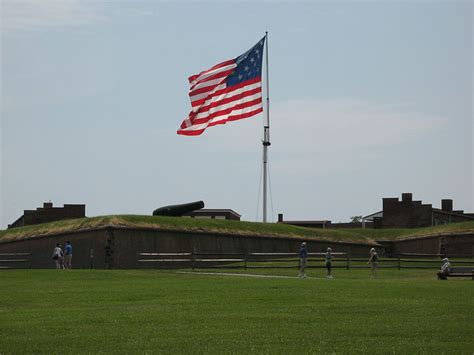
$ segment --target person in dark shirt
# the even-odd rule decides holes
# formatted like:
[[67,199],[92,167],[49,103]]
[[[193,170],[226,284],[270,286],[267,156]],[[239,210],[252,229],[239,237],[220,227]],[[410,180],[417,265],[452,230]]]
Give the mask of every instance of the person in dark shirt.
[[306,244],[307,243],[303,242],[300,247],[299,253],[300,267],[299,277],[306,277],[305,269],[307,262],[307,257],[308,253],[306,248]]

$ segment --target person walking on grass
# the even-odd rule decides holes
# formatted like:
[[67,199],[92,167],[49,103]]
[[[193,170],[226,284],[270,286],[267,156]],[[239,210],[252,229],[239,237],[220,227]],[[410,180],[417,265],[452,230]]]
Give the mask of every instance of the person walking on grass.
[[308,253],[306,248],[306,244],[307,243],[303,242],[300,247],[299,254],[300,267],[300,271],[298,276],[301,277],[306,278],[305,269],[307,262],[307,257]]
[[52,257],[55,263],[56,269],[62,269],[63,267],[63,261],[64,257],[63,256],[63,252],[60,244],[56,244],[56,247],[54,248]]
[[367,263],[368,265],[369,263],[371,264],[372,272],[372,278],[377,277],[378,256],[378,255],[375,249],[376,248],[371,248],[369,255],[369,259]]
[[334,278],[333,277],[331,273],[332,263],[332,258],[331,249],[329,246],[325,255],[325,265],[327,270],[327,274],[326,278],[330,279]]
[[69,240],[66,242],[65,253],[65,261],[64,259],[66,269],[71,269],[72,257],[72,246]]

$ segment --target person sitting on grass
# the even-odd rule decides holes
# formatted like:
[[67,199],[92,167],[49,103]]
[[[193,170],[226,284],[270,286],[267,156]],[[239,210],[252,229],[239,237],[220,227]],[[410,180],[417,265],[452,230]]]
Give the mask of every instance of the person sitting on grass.
[[327,252],[325,255],[325,265],[327,269],[327,278],[332,279],[333,277],[331,273],[332,259],[331,248],[329,247],[327,248]]
[[367,264],[371,263],[372,271],[372,278],[376,277],[377,275],[377,267],[378,255],[375,249],[376,248],[371,248],[369,255],[369,259],[367,263]]
[[450,262],[448,258],[445,258],[441,261],[443,261],[443,265],[442,265],[440,270],[437,273],[438,280],[447,280],[447,275],[448,277],[451,267],[451,266]]
[[308,255],[305,242],[303,242],[300,247],[299,253],[300,265],[300,271],[298,276],[301,277],[306,277],[305,270],[306,265],[307,261],[307,255]]

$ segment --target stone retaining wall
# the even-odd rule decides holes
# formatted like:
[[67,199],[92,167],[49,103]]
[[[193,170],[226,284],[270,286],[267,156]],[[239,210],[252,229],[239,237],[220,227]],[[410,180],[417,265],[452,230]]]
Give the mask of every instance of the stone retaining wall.
[[[11,253],[28,252],[32,254],[31,259],[31,268],[53,268],[52,252],[57,242],[63,245],[69,240],[73,246],[73,268],[137,268],[137,253],[144,252],[175,253],[179,252],[210,253],[250,253],[254,252],[269,253],[281,253],[298,252],[300,244],[304,239],[262,237],[258,236],[242,236],[202,233],[181,232],[145,229],[108,227],[94,230],[60,234],[7,242],[0,242],[0,253]],[[364,243],[344,243],[306,240],[309,252],[323,252],[330,246],[334,252],[346,252],[353,256],[367,256],[372,245]],[[383,255],[384,251],[380,247],[380,254]]]

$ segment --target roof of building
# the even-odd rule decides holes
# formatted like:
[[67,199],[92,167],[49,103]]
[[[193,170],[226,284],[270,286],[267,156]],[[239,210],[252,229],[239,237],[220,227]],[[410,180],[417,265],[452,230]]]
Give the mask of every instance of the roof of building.
[[383,217],[383,210],[376,212],[366,216],[362,217],[363,220],[368,221],[373,221],[374,217]]
[[232,214],[236,216],[241,217],[241,215],[231,209],[199,209],[185,214],[185,215],[192,214],[204,214],[223,213],[227,213]]
[[471,219],[474,219],[474,215],[470,213],[465,213],[461,211],[455,211],[449,212],[451,211],[445,211],[441,209],[435,208],[432,209],[432,210],[437,213],[441,213],[442,214],[458,216]]
[[324,224],[332,222],[329,220],[309,220],[305,221],[303,220],[291,221],[285,220],[278,223],[291,224],[316,224],[314,225],[320,224]]

